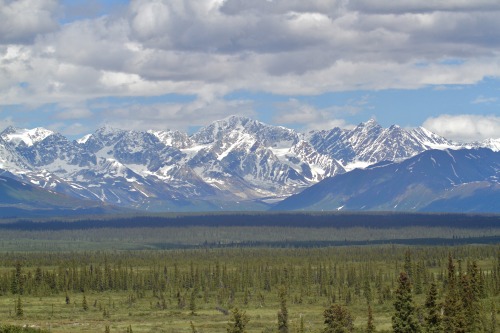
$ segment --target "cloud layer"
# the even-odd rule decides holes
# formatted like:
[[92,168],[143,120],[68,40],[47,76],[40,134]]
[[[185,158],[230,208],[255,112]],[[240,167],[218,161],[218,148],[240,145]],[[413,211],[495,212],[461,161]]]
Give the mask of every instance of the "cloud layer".
[[[67,8],[53,0],[0,0],[0,98],[2,105],[60,103],[80,103],[103,96],[152,96],[170,93],[194,95],[201,104],[215,116],[229,111],[223,97],[230,92],[243,90],[288,95],[313,95],[327,92],[357,90],[412,89],[433,85],[474,84],[488,77],[500,77],[500,3],[496,1],[417,1],[319,0],[254,0],[135,0],[123,9],[103,16],[61,23]],[[199,118],[189,110],[197,108],[192,105],[173,112],[187,117],[183,123],[199,124]],[[156,106],[161,110],[172,109],[171,105]]]
[[432,117],[426,120],[423,125],[426,128],[444,137],[455,140],[465,142],[490,138],[500,138],[500,117],[493,115],[488,116],[464,114],[465,115],[445,115],[447,114],[436,117]]

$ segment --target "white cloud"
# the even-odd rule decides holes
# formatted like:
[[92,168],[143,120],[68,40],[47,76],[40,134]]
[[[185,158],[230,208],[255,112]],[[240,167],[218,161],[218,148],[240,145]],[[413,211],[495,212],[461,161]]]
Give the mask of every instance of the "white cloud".
[[[396,4],[392,1],[344,0],[329,1],[275,0],[224,0],[133,0],[126,10],[95,18],[77,19],[60,26],[55,19],[60,9],[55,0],[0,0],[0,104],[49,103],[80,103],[93,98],[111,96],[150,96],[174,93],[195,95],[200,101],[211,95],[220,101],[225,94],[235,90],[256,91],[288,95],[315,95],[327,92],[355,90],[414,89],[432,85],[446,86],[475,84],[487,77],[500,77],[500,6],[497,1],[477,0],[404,1]],[[330,116],[323,110],[303,110],[303,114],[296,114],[295,119],[311,117],[319,124],[338,119],[338,115]],[[204,112],[223,114],[228,112],[225,103],[208,103]],[[191,104],[173,114],[180,118],[184,112],[189,120]],[[292,115],[280,114],[276,117],[292,122]],[[173,117],[161,106],[167,117]],[[215,112],[214,107],[220,107],[223,111]]]
[[277,104],[278,111],[273,120],[276,124],[298,125],[303,131],[330,129],[336,127],[347,128],[351,129],[355,126],[348,123],[342,118],[348,115],[356,114],[370,107],[367,105],[368,95],[358,100],[353,100],[344,105],[335,105],[327,108],[319,109],[309,104],[293,98],[284,103]]
[[0,0],[0,44],[17,43],[29,43],[33,41],[37,35],[56,30],[58,25],[55,19],[55,15],[57,8],[57,1],[53,0]]
[[500,138],[500,117],[493,115],[488,116],[464,114],[465,115],[449,115],[446,114],[435,117],[428,118],[422,126],[438,134],[447,138],[459,141],[466,142],[477,140],[481,140],[489,138]]
[[77,106],[75,107],[68,107],[64,110],[57,113],[55,116],[56,119],[65,120],[83,119],[92,117],[94,115],[89,109]]
[[470,103],[475,104],[488,104],[495,103],[498,99],[499,98],[493,97],[486,97],[482,95],[479,96]]
[[[2,130],[10,126],[14,126],[15,124],[15,123],[12,118],[13,117],[4,117],[0,118],[0,131],[4,131]],[[1,111],[0,113],[1,115]]]
[[208,99],[200,98],[191,102],[183,104],[177,103],[160,103],[149,105],[134,104],[124,105],[118,108],[108,108],[100,112],[99,117],[101,121],[101,125],[106,124],[117,128],[143,130],[147,130],[151,129],[156,130],[177,129],[186,131],[194,127],[205,126],[210,122],[224,118],[230,115],[236,114],[250,117],[255,116],[252,102],[244,100],[226,100],[213,97]]
[[365,12],[386,13],[405,13],[409,12],[414,13],[421,13],[439,11],[479,11],[500,10],[500,4],[495,0],[477,0],[473,1],[463,0],[435,0],[431,1],[409,0],[395,2],[390,0],[379,0],[375,1],[369,0],[351,0],[349,3],[349,7],[353,9]]
[[67,136],[71,138],[72,137],[91,132],[95,130],[95,128],[91,128],[79,122],[69,123],[61,122],[57,122],[59,123],[55,123],[48,126],[47,127],[53,131],[60,133]]

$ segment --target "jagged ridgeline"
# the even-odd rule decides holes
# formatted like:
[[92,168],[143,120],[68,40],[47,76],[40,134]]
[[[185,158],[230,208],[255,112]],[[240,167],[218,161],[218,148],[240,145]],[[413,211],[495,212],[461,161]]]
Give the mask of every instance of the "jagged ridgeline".
[[[80,201],[69,206],[83,207],[92,206],[104,212],[115,207],[152,211],[268,210],[276,203],[314,185],[343,174],[350,174],[355,167],[364,167],[384,161],[400,162],[432,149],[467,149],[486,147],[494,151],[492,168],[496,168],[494,176],[476,177],[473,181],[486,182],[497,196],[500,140],[488,140],[482,143],[456,144],[423,128],[405,129],[395,125],[385,129],[372,120],[360,124],[352,130],[336,128],[330,130],[301,133],[284,127],[268,125],[248,118],[232,116],[208,125],[192,135],[176,131],[132,131],[103,127],[79,140],[72,141],[61,135],[42,128],[28,129],[7,128],[0,135],[0,175],[40,189],[50,198],[55,194]],[[21,187],[5,189],[6,178],[0,182],[0,191],[9,192],[10,201],[1,201],[7,216],[36,215],[36,201],[23,199],[30,195]],[[382,208],[392,210],[405,209],[414,210],[447,208],[447,205],[433,206],[430,201],[427,205],[393,205]],[[452,167],[448,167],[448,173],[439,175],[453,180],[450,186],[466,182],[468,178],[454,179]],[[341,201],[320,207],[327,210],[342,209]],[[468,211],[484,211],[484,207],[473,207]],[[461,193],[474,196],[475,191],[470,189]],[[368,205],[359,204],[356,209],[367,209]],[[483,164],[483,160],[478,158],[474,163]]]

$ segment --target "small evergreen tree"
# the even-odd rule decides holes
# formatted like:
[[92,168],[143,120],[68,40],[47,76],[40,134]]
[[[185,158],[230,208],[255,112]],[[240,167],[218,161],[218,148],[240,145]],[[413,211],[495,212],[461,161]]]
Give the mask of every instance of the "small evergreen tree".
[[490,328],[490,332],[493,333],[497,332],[496,329],[497,329],[496,312],[496,307],[494,302],[492,302],[491,307],[491,311]]
[[337,304],[333,304],[328,308],[324,312],[324,321],[325,327],[323,331],[325,333],[350,333],[354,331],[354,318],[347,309]]
[[462,276],[462,303],[464,308],[467,330],[469,332],[483,332],[483,325],[481,315],[483,313],[480,302],[480,286],[479,269],[475,260],[471,263],[468,263],[467,268],[467,275]]
[[405,253],[405,259],[403,268],[404,272],[406,272],[409,279],[411,280],[413,277],[413,267],[410,250],[406,250]]
[[82,309],[85,311],[89,310],[88,309],[88,305],[87,302],[86,297],[87,296],[83,295],[82,305]]
[[232,315],[227,328],[227,333],[246,333],[246,332],[245,328],[249,320],[249,319],[245,312],[244,311],[240,311],[237,307],[232,310]]
[[455,271],[455,266],[450,253],[448,260],[448,270],[447,291],[444,302],[444,310],[442,322],[444,332],[449,333],[466,333],[466,325],[464,315],[463,305],[460,296],[460,292],[458,286],[457,277]]
[[281,333],[287,333],[289,332],[288,323],[288,313],[286,301],[286,290],[284,287],[280,287],[282,288],[279,288],[280,310],[278,313],[278,332]]
[[22,295],[24,290],[23,288],[22,271],[22,267],[21,262],[17,261],[11,282],[11,293],[14,294],[18,294]]
[[366,333],[374,333],[376,330],[374,323],[373,313],[372,308],[370,304],[368,304],[368,319],[367,324]]
[[196,313],[197,305],[196,307],[196,302],[197,292],[195,288],[193,288],[193,289],[190,296],[189,309],[191,313],[191,315],[195,315]]
[[365,277],[363,287],[363,294],[367,302],[367,304],[371,304],[373,300],[373,297],[370,282],[368,278],[369,277]]
[[418,333],[422,331],[418,321],[413,301],[410,280],[406,272],[401,272],[398,281],[398,288],[396,291],[396,298],[394,305],[396,311],[392,319],[392,326],[395,333]]
[[427,297],[425,302],[425,306],[427,313],[425,318],[426,328],[426,332],[431,333],[438,333],[442,332],[440,310],[437,301],[437,287],[435,282],[432,282],[428,292]]
[[25,315],[24,314],[22,301],[19,295],[15,305],[15,313],[17,318],[21,318]]

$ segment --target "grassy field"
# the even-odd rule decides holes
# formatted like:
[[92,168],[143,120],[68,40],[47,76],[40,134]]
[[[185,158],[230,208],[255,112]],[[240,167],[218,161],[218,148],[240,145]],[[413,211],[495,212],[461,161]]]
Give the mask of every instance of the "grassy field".
[[[482,246],[438,247],[404,247],[400,246],[352,247],[312,249],[272,249],[266,248],[146,251],[106,251],[94,253],[57,253],[47,257],[42,253],[4,253],[1,272],[3,279],[14,274],[14,261],[23,260],[23,275],[34,276],[37,267],[42,267],[45,272],[57,272],[59,267],[68,267],[76,261],[83,262],[79,267],[101,267],[107,262],[115,268],[130,265],[143,284],[126,290],[89,290],[51,291],[46,288],[27,290],[21,297],[23,305],[23,318],[16,318],[16,296],[8,291],[0,295],[0,312],[3,324],[25,325],[57,332],[103,332],[107,324],[113,332],[125,332],[130,325],[134,332],[192,332],[191,321],[197,332],[224,332],[230,317],[219,309],[229,310],[234,307],[244,310],[249,317],[248,332],[276,332],[279,306],[278,287],[284,285],[288,288],[287,302],[291,332],[298,332],[302,318],[306,332],[320,332],[323,327],[322,311],[334,302],[345,305],[354,316],[356,332],[363,332],[367,319],[367,303],[363,288],[363,274],[367,274],[371,291],[375,324],[379,332],[390,332],[393,312],[393,293],[397,276],[404,264],[404,253],[411,251],[415,264],[427,258],[424,279],[439,281],[441,301],[445,292],[442,277],[446,264],[446,255],[449,251],[464,264],[469,260],[476,260],[484,273],[491,278],[492,270],[498,266],[498,246]],[[190,297],[193,287],[186,282],[193,271],[196,277],[214,275],[216,265],[220,265],[227,276],[219,279],[224,286],[216,285],[196,292],[193,314]],[[147,284],[154,270],[161,272],[163,266],[168,268],[167,281],[172,281],[164,287],[162,293]],[[492,303],[499,304],[500,296],[490,291],[482,301],[486,323]],[[269,267],[270,288],[262,287],[263,273],[256,272],[263,267]],[[422,311],[428,283],[423,283],[423,293],[415,296],[415,302]],[[391,297],[382,300],[376,288],[379,283],[391,290]],[[248,285],[243,292],[238,276],[243,276],[251,271]],[[309,270],[309,284],[301,284],[301,274]],[[287,280],[278,274],[285,271],[293,277]],[[89,309],[84,311],[82,303],[84,295]],[[326,274],[323,285],[319,280],[321,274]],[[493,288],[491,280],[487,279],[487,288]],[[179,305],[179,291],[183,304]],[[70,300],[66,304],[66,294]]]
[[[437,282],[440,302],[445,301],[447,282],[446,274],[448,254],[453,257],[459,276],[467,276],[471,263],[477,263],[481,278],[481,316],[487,333],[494,319],[500,319],[500,296],[500,227],[491,224],[476,228],[440,224],[436,226],[408,225],[403,227],[337,226],[306,227],[280,225],[234,225],[210,226],[204,225],[140,227],[61,228],[52,230],[3,228],[0,233],[0,323],[39,328],[54,332],[104,332],[107,325],[111,332],[126,332],[130,326],[134,332],[191,332],[206,333],[225,332],[230,316],[226,312],[235,307],[245,311],[249,318],[246,332],[277,332],[277,314],[280,308],[279,289],[285,287],[290,331],[299,333],[302,321],[305,332],[321,332],[323,328],[323,311],[332,304],[342,304],[354,315],[356,332],[364,332],[367,321],[367,298],[371,301],[377,332],[392,332],[391,320],[398,275],[403,270],[410,255],[414,282],[414,300],[421,321],[425,316],[425,297],[431,282]],[[16,302],[21,299],[23,316],[16,314]],[[88,307],[86,311],[82,305],[84,296]]]
[[[66,306],[64,295],[60,295],[44,297],[23,297],[25,317],[21,319],[13,318],[15,298],[0,297],[0,311],[4,323],[41,328],[55,332],[104,332],[105,325],[109,325],[112,332],[126,332],[129,325],[133,328],[133,332],[191,332],[190,321],[199,332],[225,332],[229,317],[217,310],[213,304],[204,304],[201,298],[199,302],[199,307],[194,315],[188,310],[177,310],[174,304],[170,304],[173,309],[163,310],[156,308],[154,299],[147,297],[138,301],[132,306],[127,305],[128,294],[124,293],[102,293],[85,295],[90,303],[88,312],[81,308],[82,295],[69,295],[75,303]],[[298,331],[302,317],[305,324],[306,332],[319,332],[323,326],[323,320],[322,313],[327,305],[312,299],[300,305],[291,303],[288,308],[291,332]],[[270,299],[263,305],[251,303],[250,305],[236,304],[251,318],[247,326],[249,332],[275,332],[279,305],[277,299]],[[382,306],[374,306],[375,324],[379,331],[390,331],[392,306],[388,304]],[[360,328],[366,326],[366,307],[360,304],[349,307],[356,318],[355,325]],[[108,308],[110,313],[109,318],[103,316],[103,311],[98,308]],[[97,300],[97,306],[93,305]]]

